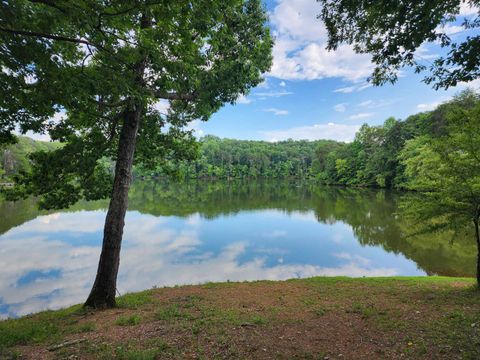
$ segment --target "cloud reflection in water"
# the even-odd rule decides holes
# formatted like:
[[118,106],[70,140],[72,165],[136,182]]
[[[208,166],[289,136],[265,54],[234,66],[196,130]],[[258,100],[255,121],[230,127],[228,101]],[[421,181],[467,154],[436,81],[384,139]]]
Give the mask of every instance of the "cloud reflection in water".
[[[121,293],[161,286],[203,283],[209,281],[232,281],[265,279],[274,280],[321,275],[332,276],[342,275],[355,276],[387,276],[401,274],[424,274],[404,258],[376,249],[361,248],[355,240],[350,228],[346,224],[331,225],[319,224],[311,212],[295,212],[287,214],[281,211],[267,210],[251,212],[242,212],[233,216],[221,216],[209,221],[196,214],[186,218],[170,217],[157,217],[132,211],[127,214],[118,285]],[[18,316],[47,309],[55,309],[78,303],[85,299],[93,281],[99,256],[105,212],[101,211],[82,211],[71,213],[57,213],[39,217],[14,228],[0,236],[0,261],[2,268],[0,275],[0,317]]]

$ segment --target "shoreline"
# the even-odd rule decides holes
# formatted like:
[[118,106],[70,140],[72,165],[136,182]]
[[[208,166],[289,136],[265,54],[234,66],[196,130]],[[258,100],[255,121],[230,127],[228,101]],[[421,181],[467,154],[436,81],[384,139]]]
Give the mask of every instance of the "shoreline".
[[76,359],[98,359],[105,358],[136,359],[233,358],[266,359],[270,358],[335,359],[419,358],[423,359],[480,358],[480,292],[475,288],[475,279],[438,277],[385,277],[373,278],[315,277],[282,281],[229,282],[159,288],[124,295],[118,299],[118,308],[94,312],[83,309],[81,305],[0,321],[0,358],[45,359],[69,358]]

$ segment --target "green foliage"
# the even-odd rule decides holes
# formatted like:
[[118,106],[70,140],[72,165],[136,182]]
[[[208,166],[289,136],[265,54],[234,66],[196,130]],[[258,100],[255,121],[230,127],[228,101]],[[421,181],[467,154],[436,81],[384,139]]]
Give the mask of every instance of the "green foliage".
[[399,161],[398,156],[406,141],[421,133],[420,125],[425,116],[414,115],[403,121],[392,118],[387,119],[383,126],[375,126],[363,125],[357,133],[354,142],[347,144],[336,144],[332,146],[318,148],[316,163],[321,164],[317,177],[320,181],[329,184],[335,184],[395,188],[404,187],[404,165]]
[[413,190],[423,191],[434,190],[440,185],[439,171],[438,166],[442,166],[439,154],[435,152],[432,146],[432,139],[427,136],[420,136],[406,142],[405,146],[399,154],[399,158],[405,167],[405,175],[407,180],[406,187]]
[[317,148],[323,146],[334,146],[339,143],[324,140],[316,141],[286,141],[275,143],[271,143],[263,141],[251,141],[227,139],[223,139],[213,136],[207,136],[201,139],[198,159],[194,161],[178,161],[169,163],[153,172],[139,168],[136,175],[168,175],[174,172],[177,177],[182,179],[203,178],[229,179],[234,178],[306,178],[314,176],[316,169],[319,165],[315,164],[316,158],[315,153]]
[[[446,123],[443,134],[429,139],[424,137],[416,139],[408,143],[401,155],[402,160],[406,167],[406,173],[409,179],[408,185],[412,189],[424,191],[426,198],[412,197],[402,206],[407,210],[407,214],[421,222],[429,221],[423,227],[425,231],[450,229],[454,229],[456,236],[459,232],[463,233],[466,225],[475,225],[477,232],[480,219],[480,101],[478,95],[465,91],[448,104],[443,105]],[[480,240],[477,233],[476,239],[480,248]]]
[[[444,26],[456,20],[460,13],[460,6],[466,3],[478,8],[480,1],[472,0],[465,2],[458,0],[437,0],[405,1],[401,2],[386,0],[371,1],[363,0],[317,0],[324,6],[319,18],[324,21],[328,32],[328,49],[335,49],[343,43],[352,44],[357,53],[370,53],[376,66],[371,79],[377,85],[398,80],[399,69],[405,66],[413,66],[417,73],[427,69],[422,59],[416,57],[417,50],[426,42],[436,42],[446,49],[445,55],[441,55],[429,65],[430,74],[424,79],[428,83],[433,83],[435,88],[446,88],[476,79],[480,76],[480,52],[478,47],[480,36],[477,34],[461,38],[458,42],[448,35]],[[476,17],[465,19],[461,25],[465,29],[472,30],[479,29],[478,12]]]
[[[160,1],[108,2],[97,0],[83,0],[78,2],[20,1],[0,5],[0,41],[3,45],[0,49],[1,80],[0,97],[0,140],[10,142],[12,131],[47,133],[55,141],[64,145],[50,152],[39,152],[31,156],[31,172],[19,173],[13,198],[31,194],[42,196],[41,206],[45,208],[65,207],[83,198],[91,200],[105,198],[111,194],[112,180],[104,159],[117,160],[117,149],[125,145],[119,134],[135,113],[140,124],[136,144],[135,162],[148,169],[178,159],[192,159],[196,153],[194,136],[186,127],[193,119],[206,120],[225,103],[234,103],[238,97],[262,81],[261,74],[270,68],[272,41],[266,24],[267,17],[260,0],[195,1],[185,2]],[[168,102],[168,113],[160,113],[159,101]]]
[[16,174],[23,172],[27,172],[31,170],[31,163],[29,158],[30,154],[41,151],[46,152],[52,151],[62,146],[58,143],[40,141],[36,141],[27,137],[21,136],[16,138],[17,142],[15,144],[7,145],[0,147],[0,182],[2,179],[9,180]]
[[[363,125],[357,133],[353,143],[331,146],[318,146],[316,163],[321,164],[317,177],[322,183],[407,189],[421,191],[436,189],[444,185],[447,175],[443,170],[448,172],[456,167],[451,165],[455,163],[462,168],[456,168],[457,174],[463,174],[465,180],[478,170],[473,163],[468,163],[465,157],[477,156],[473,147],[477,146],[475,114],[466,115],[466,111],[480,105],[479,95],[467,89],[451,101],[430,112],[413,115],[402,121],[392,118],[387,119],[382,126]],[[450,154],[450,163],[440,161],[441,153]],[[455,159],[453,154],[463,153],[462,166],[458,155]],[[454,143],[461,144],[459,149]],[[444,145],[443,150],[438,146]]]

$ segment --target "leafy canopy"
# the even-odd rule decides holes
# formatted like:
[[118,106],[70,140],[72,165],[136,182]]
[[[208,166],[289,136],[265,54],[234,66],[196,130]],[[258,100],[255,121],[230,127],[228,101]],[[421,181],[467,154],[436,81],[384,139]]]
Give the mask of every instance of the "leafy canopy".
[[[446,26],[457,19],[463,4],[478,9],[475,17],[465,18],[461,25],[464,29],[473,30],[480,28],[480,21],[478,10],[480,1],[476,0],[463,1],[459,0],[425,0],[413,1],[403,0],[399,1],[383,0],[316,0],[324,6],[319,18],[324,21],[328,32],[328,48],[334,50],[342,43],[353,45],[356,52],[372,54],[372,61],[376,66],[370,80],[376,85],[397,81],[399,71],[402,67],[411,66],[418,72],[429,69],[430,73],[425,79],[425,83],[433,83],[435,88],[448,88],[459,83],[477,79],[480,75],[480,35],[470,35],[456,41],[449,35]],[[446,50],[446,54],[437,58],[429,65],[425,65],[421,58],[414,56],[423,43],[437,42]]]
[[407,141],[405,148],[401,152],[400,157],[404,163],[410,189],[423,191],[428,199],[423,198],[416,202],[408,202],[406,207],[409,213],[419,220],[434,220],[433,229],[439,229],[452,228],[459,231],[465,229],[465,225],[480,222],[480,99],[477,94],[468,91],[462,93],[449,103],[442,105],[436,112],[445,111],[446,123],[444,133],[434,137],[420,137]]
[[[13,141],[12,132],[18,128],[23,134],[30,130],[39,133],[48,133],[53,140],[66,144],[54,152],[41,152],[32,156],[34,166],[31,174],[23,174],[15,191],[25,194],[43,195],[42,207],[65,207],[81,198],[94,199],[108,196],[111,185],[106,159],[115,159],[124,113],[141,107],[143,116],[138,136],[135,162],[154,169],[160,162],[173,158],[192,158],[195,154],[194,137],[185,127],[193,119],[206,120],[225,103],[232,102],[261,82],[261,74],[270,68],[272,41],[266,23],[267,18],[259,0],[213,0],[174,1],[166,0],[106,1],[100,0],[60,1],[7,0],[0,3],[0,141]],[[146,68],[139,76],[139,64]]]

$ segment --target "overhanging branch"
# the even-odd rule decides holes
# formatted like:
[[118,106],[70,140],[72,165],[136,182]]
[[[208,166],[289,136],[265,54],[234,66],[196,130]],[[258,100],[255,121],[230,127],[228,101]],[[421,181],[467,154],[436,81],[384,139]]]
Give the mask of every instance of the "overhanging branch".
[[181,94],[173,92],[155,92],[154,96],[160,99],[173,100],[192,101],[199,97],[198,96],[195,92],[190,94]]
[[0,27],[0,32],[3,32],[15,35],[18,35],[34,37],[62,41],[88,45],[98,47],[97,45],[90,42],[88,40],[72,38],[68,37],[50,34],[35,32],[20,30],[11,29]]
[[33,3],[37,3],[42,4],[46,6],[51,7],[63,13],[66,13],[65,9],[62,8],[53,2],[49,0],[28,0]]

